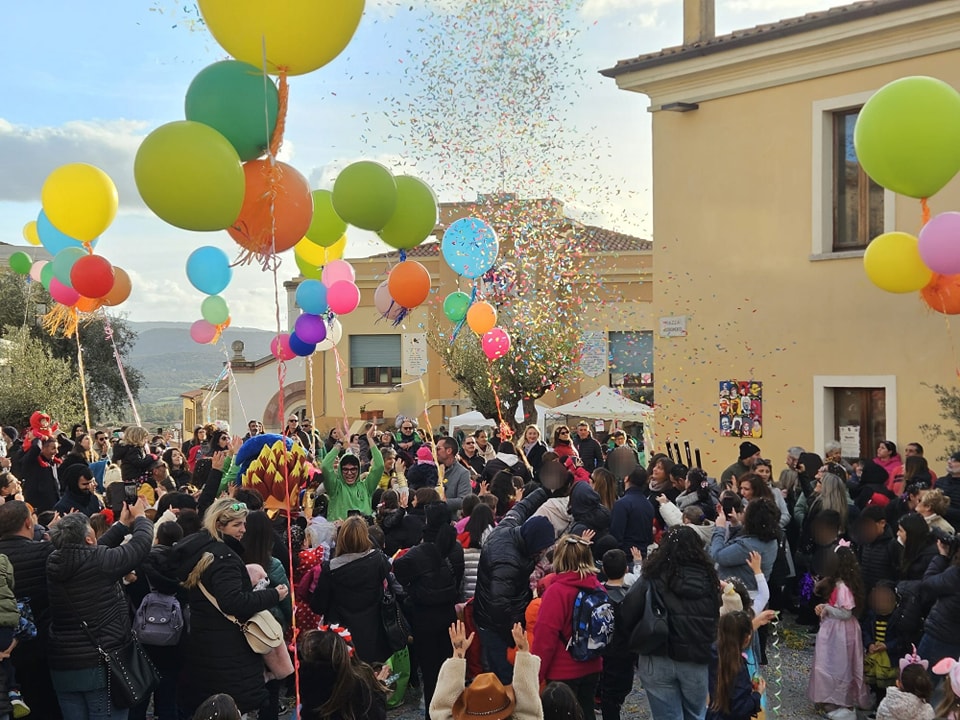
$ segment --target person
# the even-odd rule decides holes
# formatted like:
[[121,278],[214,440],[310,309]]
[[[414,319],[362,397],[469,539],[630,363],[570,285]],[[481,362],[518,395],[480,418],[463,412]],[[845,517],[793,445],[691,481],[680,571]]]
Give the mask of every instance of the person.
[[711,661],[709,667],[709,704],[705,716],[706,720],[748,720],[760,713],[762,696],[766,686],[762,677],[754,685],[743,653],[751,646],[754,628],[750,617],[744,610],[723,614],[719,620],[717,638],[711,649]]
[[948,458],[946,464],[946,474],[936,480],[936,488],[940,490],[951,500],[945,516],[946,520],[955,527],[960,527],[960,451],[951,454]]
[[295,442],[299,442],[305,451],[309,452],[311,438],[303,429],[300,424],[300,420],[299,416],[295,414],[291,414],[288,419],[283,431],[283,436],[291,438]]
[[248,432],[243,436],[243,440],[245,441],[260,434],[261,434],[260,425],[257,420],[252,419],[248,421]]
[[617,480],[611,471],[605,468],[598,468],[591,473],[590,478],[590,484],[600,498],[602,504],[607,510],[612,511],[614,505],[618,498]]
[[474,431],[474,438],[477,442],[477,450],[484,462],[488,462],[496,457],[497,449],[493,443],[489,442],[489,435],[485,429],[481,428]]
[[464,548],[464,570],[463,593],[464,599],[468,600],[474,596],[481,552],[483,544],[495,526],[493,510],[485,503],[477,502],[466,521],[463,533],[458,537]]
[[[148,555],[153,538],[153,524],[144,516],[145,502],[140,500],[132,505],[124,504],[119,520],[97,541],[87,515],[75,512],[62,518],[49,529],[54,549],[48,557],[46,570],[52,622],[47,640],[47,654],[52,680],[64,717],[69,719],[93,717],[117,720],[127,717],[127,710],[116,707],[110,695],[108,679],[101,658],[101,651],[109,653],[127,646],[131,636],[131,620],[120,581],[139,566]],[[123,542],[129,532],[131,536],[128,542]]]
[[728,534],[728,518],[724,512],[718,512],[710,546],[710,555],[716,561],[718,574],[723,577],[735,577],[741,580],[754,598],[757,590],[756,577],[747,563],[751,551],[760,552],[763,575],[768,581],[778,552],[777,533],[779,512],[771,499],[759,498],[748,502],[742,516],[742,526]]
[[723,471],[720,478],[720,485],[725,488],[742,475],[753,471],[755,461],[761,458],[761,451],[759,447],[750,441],[743,441],[739,447],[739,451],[738,460]]
[[948,658],[936,664],[932,668],[933,674],[946,676],[943,686],[943,697],[935,711],[937,717],[949,720],[957,720],[960,716],[960,662],[953,658]]
[[569,457],[580,457],[572,441],[569,428],[565,425],[559,425],[554,429],[553,444],[552,451],[562,459]]
[[437,441],[436,447],[437,457],[442,469],[444,497],[451,511],[455,512],[459,510],[465,497],[472,493],[472,487],[469,470],[458,461],[458,456],[460,449],[456,440],[450,437],[443,437]]
[[533,470],[534,477],[538,477],[540,467],[543,455],[549,448],[543,440],[540,428],[536,425],[531,424],[524,429],[522,449],[526,458],[528,464]]
[[554,682],[548,684],[544,687],[540,697],[544,720],[585,720],[582,709],[576,696],[569,686],[561,682]]
[[957,543],[948,541],[942,534],[935,542],[938,552],[928,565],[920,585],[921,596],[928,604],[932,602],[932,606],[927,613],[923,628],[923,633],[918,650],[921,656],[935,664],[944,658],[960,656],[960,555]]
[[[378,448],[371,443],[372,462],[370,470],[361,482],[360,477],[360,460],[356,455],[342,454],[342,449],[337,448],[327,453],[321,463],[321,467],[324,487],[329,498],[328,520],[345,520],[352,509],[368,515],[372,512],[372,495],[377,490],[383,471],[383,458]],[[334,464],[340,456],[339,467],[335,469]]]
[[877,450],[877,455],[872,461],[881,466],[887,473],[887,479],[886,486],[891,492],[895,492],[895,484],[897,481],[898,472],[902,466],[903,462],[897,451],[897,445],[893,442],[888,440],[884,440],[879,443]]
[[500,471],[508,471],[510,475],[520,477],[524,484],[531,481],[532,477],[529,469],[525,463],[525,458],[519,457],[516,447],[510,441],[503,441],[499,446],[497,453],[493,459],[488,461],[481,476],[481,481],[491,481]]
[[898,541],[893,550],[898,554],[898,581],[917,581],[922,580],[931,562],[937,554],[936,538],[932,535],[926,522],[917,512],[911,512],[900,518],[897,536]]
[[422,436],[416,431],[416,424],[413,420],[404,418],[398,425],[398,431],[395,440],[397,444],[398,450],[403,452],[410,458],[415,458],[418,450],[423,443]]
[[61,469],[62,470],[74,464],[83,464],[88,465],[94,462],[94,455],[92,449],[90,436],[85,433],[76,438],[71,449],[63,458]]
[[951,535],[955,533],[954,526],[947,521],[944,516],[950,504],[950,500],[940,489],[930,489],[921,491],[916,509],[916,512],[921,515],[932,529]]
[[416,464],[407,470],[406,477],[408,486],[413,493],[422,488],[436,488],[439,483],[439,475],[437,465],[434,459],[432,448],[428,445],[421,445],[416,453]]
[[603,466],[605,461],[604,456],[603,449],[599,442],[593,437],[589,424],[585,421],[581,421],[577,423],[576,432],[573,442],[577,452],[580,457],[587,472],[591,472],[597,468]]
[[648,547],[652,544],[653,532],[654,508],[646,496],[647,472],[642,466],[637,466],[624,480],[625,493],[614,504],[611,513],[610,533],[617,539],[620,549],[629,556],[635,546],[645,558]]
[[324,441],[324,456],[335,448],[342,449],[344,445],[343,440],[343,435],[339,428],[333,427],[328,433],[327,437]]
[[425,522],[418,517],[410,514],[405,507],[400,506],[400,496],[397,490],[387,490],[382,494],[380,506],[377,508],[376,521],[383,531],[385,538],[384,551],[387,556],[392,557],[399,550],[412,547],[421,541]]
[[868,596],[873,587],[882,580],[894,580],[896,576],[896,558],[893,551],[894,535],[887,523],[885,508],[879,505],[871,505],[864,508],[858,518],[855,528],[858,557],[865,592]]
[[179,488],[189,484],[192,480],[192,476],[184,456],[180,450],[176,448],[169,448],[162,454],[162,459],[167,465],[170,477],[174,480],[175,485]]
[[621,604],[631,586],[625,582],[627,567],[627,555],[618,548],[605,551],[601,560],[603,574],[606,578],[603,585],[614,608],[615,622],[614,637],[602,653],[602,669],[599,685],[602,720],[620,720],[622,705],[632,689],[634,671],[639,657],[629,649],[629,638],[626,634],[621,613]]
[[863,636],[864,655],[864,680],[876,698],[880,698],[888,687],[894,684],[897,676],[896,668],[892,661],[905,649],[902,635],[902,608],[898,607],[899,598],[894,581],[879,581],[868,594],[868,608],[860,622]]
[[232,697],[223,693],[218,693],[207,698],[197,709],[193,716],[193,720],[242,720],[241,713]]
[[24,498],[38,513],[53,509],[59,499],[59,483],[56,472],[61,461],[57,454],[58,446],[56,437],[33,441],[24,454],[22,461],[22,482]]
[[472,436],[468,436],[464,438],[460,454],[461,462],[467,466],[470,471],[471,478],[477,478],[482,474],[486,463],[485,459],[478,449],[478,443],[476,438]]
[[54,507],[56,511],[63,515],[76,511],[80,512],[89,517],[103,510],[103,504],[95,493],[95,482],[93,472],[87,464],[75,464],[66,468],[62,473],[64,477],[65,492]]
[[156,460],[156,456],[150,453],[147,445],[149,438],[149,433],[145,428],[138,426],[129,426],[125,431],[122,439],[114,448],[112,461],[120,466],[123,482],[130,482],[139,480]]
[[192,436],[181,444],[181,451],[184,456],[188,458],[192,449],[205,443],[207,439],[207,430],[205,426],[201,425],[196,425],[193,430]]
[[899,661],[899,676],[894,687],[888,688],[884,697],[880,702],[875,715],[877,720],[932,720],[935,716],[934,710],[929,701],[933,693],[933,685],[928,674],[929,661],[921,659],[915,649]]

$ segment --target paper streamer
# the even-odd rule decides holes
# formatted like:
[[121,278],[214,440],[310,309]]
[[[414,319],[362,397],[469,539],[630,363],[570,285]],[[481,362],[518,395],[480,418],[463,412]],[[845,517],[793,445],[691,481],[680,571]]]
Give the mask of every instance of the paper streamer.
[[142,422],[140,418],[132,392],[127,379],[119,351],[115,343],[113,335],[113,329],[110,324],[109,317],[105,311],[102,311],[104,320],[105,336],[110,342],[113,349],[113,353],[115,358],[124,388],[131,406],[132,411],[136,425],[142,426]]

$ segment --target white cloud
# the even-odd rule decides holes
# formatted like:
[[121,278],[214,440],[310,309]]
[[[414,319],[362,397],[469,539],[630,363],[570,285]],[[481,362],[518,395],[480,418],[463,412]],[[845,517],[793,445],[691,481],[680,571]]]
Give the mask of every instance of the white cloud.
[[839,4],[836,0],[732,0],[724,5],[724,10],[739,13],[780,11],[788,11],[797,14],[801,14],[833,7]]

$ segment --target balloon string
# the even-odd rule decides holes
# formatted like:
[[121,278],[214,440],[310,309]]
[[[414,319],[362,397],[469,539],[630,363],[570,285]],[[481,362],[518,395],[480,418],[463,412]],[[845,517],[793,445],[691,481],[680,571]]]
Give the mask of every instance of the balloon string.
[[[463,317],[457,324],[452,333],[450,342],[451,346],[456,340],[463,326],[466,322],[466,312]],[[473,285],[471,294],[467,310],[471,306],[476,299],[477,295],[477,289],[476,285]]]
[[92,427],[90,420],[90,414],[86,384],[82,349],[79,336],[79,331],[76,335],[77,354],[79,378],[80,380],[84,410],[85,427],[89,429]]
[[344,438],[349,444],[349,425],[347,409],[346,410],[345,393],[342,378],[342,371],[345,367],[336,345],[333,348],[336,362],[337,372],[336,377],[338,386],[340,403],[343,416],[342,418],[344,430]]
[[287,71],[286,67],[281,67],[279,76],[277,121],[270,142],[269,151],[271,158],[275,158],[278,154],[282,144],[288,107],[289,93],[289,89]]
[[432,454],[433,460],[438,470],[438,482],[437,489],[443,499],[444,465],[439,462],[433,428],[431,422],[427,405],[428,401],[428,397],[426,387],[423,381],[422,375],[417,378],[419,385],[424,406],[423,414],[424,418],[424,422],[430,437],[429,446]]
[[925,226],[929,222],[931,218],[931,213],[930,208],[928,202],[928,198],[921,198],[920,202],[921,204],[921,226]]
[[775,618],[770,624],[770,645],[769,658],[772,662],[772,675],[770,679],[773,691],[767,693],[773,700],[769,708],[771,717],[775,718],[781,710],[783,685],[782,660],[780,648],[779,618]]
[[124,388],[131,406],[132,411],[135,421],[138,426],[142,425],[141,419],[137,410],[133,395],[127,379],[119,351],[114,340],[114,335],[112,327],[110,324],[108,316],[104,310],[103,314],[105,333],[106,338],[110,341]]
[[501,403],[498,392],[493,370],[493,361],[488,359],[488,375],[495,401],[501,435],[501,439],[507,439],[513,435],[513,433],[508,424],[504,421]]

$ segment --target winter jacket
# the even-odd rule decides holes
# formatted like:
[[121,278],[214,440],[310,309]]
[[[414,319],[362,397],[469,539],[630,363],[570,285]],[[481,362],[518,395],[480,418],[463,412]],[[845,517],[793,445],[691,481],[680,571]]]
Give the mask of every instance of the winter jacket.
[[960,527],[960,477],[956,477],[948,475],[936,480],[935,487],[943,492],[950,500],[950,504],[945,514],[945,519],[955,527]]
[[120,466],[123,481],[127,482],[137,480],[146,473],[152,464],[156,461],[156,457],[147,453],[142,446],[136,446],[120,442],[114,447],[112,461]]
[[598,539],[608,534],[611,522],[611,511],[602,504],[599,495],[588,482],[574,482],[571,490],[568,508],[569,515],[573,518],[573,522],[568,531],[573,534],[580,535],[584,530],[589,529],[595,532]]
[[505,453],[497,453],[494,459],[487,462],[481,476],[481,480],[485,482],[490,482],[496,476],[498,472],[506,470],[512,475],[521,477],[525,483],[530,482],[532,478],[528,468],[516,455]]
[[[708,703],[705,720],[750,720],[760,712],[761,706],[761,699],[760,694],[754,691],[749,670],[745,661],[742,660],[739,671],[735,677],[732,688],[728,688],[729,711],[725,712],[713,710]],[[710,649],[710,660],[708,668],[708,685],[711,696],[716,692],[718,676],[718,657],[716,643]]]
[[902,657],[909,648],[909,644],[904,642],[903,613],[903,608],[897,606],[889,616],[878,616],[874,611],[867,609],[860,621],[863,648],[867,648],[876,641],[884,644],[889,658],[894,659]]
[[897,562],[894,545],[897,544],[891,529],[888,525],[878,538],[872,542],[863,544],[859,546],[858,558],[865,591],[867,593],[881,580],[897,580]]
[[0,552],[9,559],[13,567],[15,592],[18,599],[29,598],[37,626],[44,629],[49,622],[49,599],[46,572],[47,559],[54,548],[52,543],[33,540],[17,535],[11,535],[0,540]]
[[533,470],[534,475],[537,476],[542,462],[543,454],[549,450],[548,446],[543,441],[539,440],[528,448],[524,445],[523,450],[528,463]]
[[[668,527],[672,527],[684,524],[681,510],[672,502],[668,502],[659,506],[661,516]],[[696,531],[701,536],[705,549],[710,545],[715,527],[715,522],[707,520],[703,525],[686,524],[686,526]]]
[[16,628],[19,624],[20,615],[17,606],[17,598],[15,594],[15,581],[14,570],[11,562],[5,555],[0,555],[0,627],[11,628]]
[[722,473],[720,479],[720,485],[725,486],[730,483],[748,473],[753,472],[753,468],[749,467],[738,460],[738,461],[726,468]]
[[395,578],[405,589],[410,600],[409,605],[414,641],[437,633],[442,634],[456,619],[456,604],[460,601],[464,564],[462,545],[454,540],[449,554],[444,558],[437,543],[424,541],[396,559],[393,564]]
[[562,461],[569,457],[579,457],[579,453],[571,441],[558,441],[556,445],[551,449]]
[[928,542],[904,570],[899,569],[904,548],[897,542],[892,544],[895,555],[898,572],[897,578],[898,582],[907,581],[918,581],[923,579],[932,560],[938,555],[938,551],[935,539],[932,536],[928,538]]
[[[543,720],[543,711],[539,693],[538,675],[541,659],[529,652],[517,652],[515,662],[512,687],[515,694],[516,704],[513,713],[509,716],[510,720]],[[429,709],[429,717],[433,720],[454,720],[453,709],[454,705],[463,692],[466,680],[467,662],[464,658],[447,658],[441,667],[433,697]]]
[[882,460],[878,457],[873,458],[873,462],[880,466],[887,472],[888,476],[886,484],[887,489],[896,492],[894,485],[897,476],[900,472],[904,462],[898,453],[884,460]]
[[404,507],[382,513],[379,523],[384,533],[385,539],[384,553],[389,557],[395,555],[398,550],[410,548],[419,543],[422,537],[424,526],[423,519],[410,514]]
[[715,526],[709,549],[710,556],[717,564],[718,575],[722,578],[733,577],[741,579],[748,590],[757,591],[756,578],[747,563],[750,553],[755,551],[760,553],[762,571],[765,578],[769,579],[778,551],[777,539],[763,541],[754,536],[737,533],[738,528],[730,528],[731,532],[727,536],[727,529]]
[[950,566],[948,558],[938,554],[930,563],[921,583],[921,594],[925,601],[934,603],[928,613],[924,625],[924,633],[943,643],[954,644],[960,636],[960,566]]
[[364,478],[359,479],[351,486],[344,482],[339,468],[334,469],[334,463],[340,455],[340,451],[330,451],[323,459],[321,465],[324,487],[329,499],[327,518],[332,521],[346,519],[349,510],[357,510],[364,514],[369,514],[372,510],[371,498],[377,488],[383,472],[383,458],[378,448],[371,445],[372,464],[370,470]]
[[477,476],[482,475],[484,469],[486,464],[486,460],[480,452],[475,452],[473,456],[469,456],[461,449],[460,456],[467,464]]
[[103,505],[95,493],[91,492],[83,492],[78,489],[76,480],[71,483],[74,487],[68,487],[66,491],[54,507],[54,509],[64,515],[76,510],[89,517],[99,512],[103,509]]
[[623,496],[615,501],[611,514],[610,532],[618,540],[620,548],[630,557],[631,547],[637,547],[645,558],[648,546],[653,542],[653,529],[654,509],[642,489],[631,486],[627,488]]
[[408,486],[411,493],[422,488],[436,488],[439,482],[439,478],[437,466],[433,463],[419,462],[405,472]]
[[576,433],[573,439],[573,443],[585,468],[589,472],[604,466],[604,458],[603,449],[599,442],[592,435],[582,439]]
[[477,576],[481,550],[476,548],[464,548],[463,553],[464,564],[463,583],[463,596],[464,600],[468,600],[474,596],[476,588]]
[[543,595],[536,623],[536,629],[531,652],[541,658],[540,681],[565,680],[580,678],[601,671],[603,662],[601,657],[586,661],[577,661],[570,654],[566,646],[573,634],[573,603],[579,591],[604,589],[593,574],[581,578],[578,572],[559,572]]
[[22,459],[22,482],[24,500],[30,504],[37,513],[53,509],[59,499],[59,482],[55,474],[56,464],[47,463],[40,455],[40,442],[34,442],[25,453]]
[[104,651],[110,652],[126,645],[132,632],[129,607],[120,584],[121,579],[139,566],[148,555],[153,539],[153,526],[149,519],[140,517],[135,520],[130,541],[122,544],[128,528],[117,522],[99,540],[97,545],[69,544],[52,551],[47,562],[47,574],[52,622],[48,638],[48,660],[51,670],[74,670],[98,667],[101,661],[98,651],[81,625],[81,620],[86,622],[92,635]]
[[458,462],[454,462],[450,467],[442,467],[444,497],[449,507],[455,513],[461,508],[463,498],[472,493],[472,485],[470,477],[470,471]]
[[884,698],[880,703],[875,714],[876,720],[934,720],[935,712],[931,705],[910,692],[904,691],[892,686],[887,689]]

